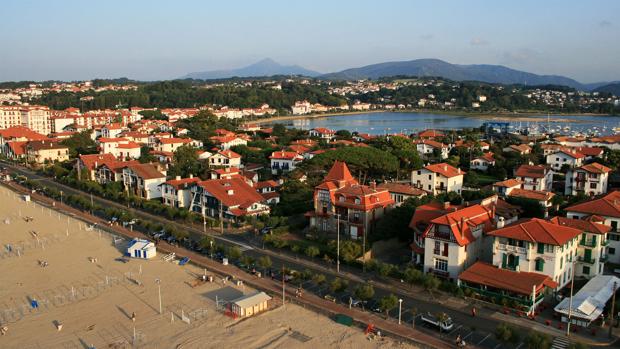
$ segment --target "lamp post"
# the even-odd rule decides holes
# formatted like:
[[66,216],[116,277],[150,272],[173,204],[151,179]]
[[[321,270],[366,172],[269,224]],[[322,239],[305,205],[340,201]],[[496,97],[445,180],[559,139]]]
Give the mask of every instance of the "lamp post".
[[615,303],[615,296],[617,289],[617,282],[614,282],[613,288],[612,299],[611,308],[609,312],[609,330],[608,334],[609,338],[612,338],[612,329],[614,325],[614,321]]
[[340,273],[340,267],[339,269],[340,263],[340,256],[339,258],[340,252],[340,243],[339,234],[340,228],[339,230],[340,224],[340,214],[336,214],[337,220],[337,263],[336,261],[337,269],[337,273]]
[[567,323],[567,331],[566,336],[569,337],[570,335],[571,318],[572,312],[573,295],[573,291],[575,272],[575,266],[577,257],[576,254],[572,263],[571,280],[570,296]]
[[213,259],[213,245],[214,241],[212,240],[210,240],[210,251],[211,259]]
[[161,290],[161,284],[160,286],[161,280],[158,278],[155,280],[158,286],[158,290],[159,304],[159,313],[161,316],[162,312],[162,307]]
[[63,201],[63,192],[61,189],[60,194],[60,201],[62,207]]
[[399,308],[398,323],[400,326],[401,322],[402,306],[403,299],[402,298],[398,300],[399,302]]

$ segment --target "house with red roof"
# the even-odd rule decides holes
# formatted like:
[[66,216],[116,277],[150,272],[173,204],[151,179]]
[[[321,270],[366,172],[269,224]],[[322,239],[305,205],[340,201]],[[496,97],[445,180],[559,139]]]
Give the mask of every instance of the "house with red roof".
[[549,167],[542,165],[521,165],[515,172],[515,177],[522,182],[521,189],[544,191],[552,189],[553,175],[553,171]]
[[94,171],[94,180],[101,184],[106,184],[112,182],[123,182],[123,168],[129,165],[135,164],[139,164],[139,161],[135,160],[123,161],[117,160],[112,161],[107,161],[102,164],[97,164]]
[[228,134],[220,136],[215,136],[210,138],[219,148],[223,150],[227,150],[234,146],[247,145],[247,138],[241,135],[237,135],[233,133],[234,134]]
[[316,227],[319,231],[333,233],[339,232],[353,239],[362,238],[366,232],[371,232],[376,220],[380,219],[386,210],[395,204],[386,188],[378,188],[374,183],[370,186],[360,185],[350,172],[345,162],[335,161],[322,183],[316,186],[313,198],[314,204],[314,210],[305,215],[310,218],[310,227]]
[[561,217],[553,217],[550,221],[561,226],[565,226],[575,228],[582,231],[579,241],[577,252],[577,260],[575,268],[575,276],[587,278],[591,278],[597,275],[603,274],[605,264],[608,258],[607,251],[607,235],[612,227],[600,223],[589,220],[584,220]]
[[213,154],[207,158],[208,163],[210,167],[235,167],[239,168],[241,165],[241,155],[238,154],[230,150],[222,150]]
[[458,205],[453,205],[449,202],[439,202],[436,201],[416,207],[408,227],[413,230],[413,241],[410,246],[412,250],[412,261],[416,264],[421,265],[424,263],[425,245],[425,241],[424,234],[430,226],[432,220],[450,212],[453,212],[463,207]]
[[160,185],[166,181],[166,171],[161,168],[157,165],[148,163],[139,164],[130,164],[123,167],[122,172],[123,183],[127,193],[134,195],[146,200],[157,199],[162,197]]
[[[21,150],[26,142],[36,140],[44,140],[48,138],[45,135],[35,132],[24,126],[15,126],[4,129],[0,129],[0,153],[10,158],[17,158],[25,156],[25,147],[22,152]],[[18,143],[14,143],[12,146],[7,144],[9,142],[20,142]]]
[[608,181],[611,170],[610,168],[595,162],[594,162],[567,171],[565,181],[565,195],[577,195],[581,193],[592,196],[597,195],[606,194],[607,192]]
[[571,282],[573,261],[577,259],[579,241],[584,230],[574,227],[536,218],[531,218],[518,221],[512,224],[491,231],[487,235],[493,239],[493,265],[518,272],[534,272],[548,276],[557,284],[559,290]]
[[431,139],[424,139],[416,142],[416,146],[418,153],[422,156],[428,157],[433,155],[436,151],[442,160],[448,158],[450,149],[448,145],[435,141]]
[[190,138],[182,138],[171,137],[167,138],[158,138],[153,147],[153,150],[164,152],[170,152],[174,153],[179,148],[186,145],[191,146],[198,147],[202,147],[202,142],[194,140]]
[[485,171],[490,167],[488,166],[494,166],[495,164],[495,160],[493,152],[489,152],[485,153],[480,156],[473,158],[470,162],[470,169],[476,170]]
[[335,138],[336,131],[327,128],[319,127],[318,128],[314,128],[310,130],[309,131],[309,136],[311,137],[315,137],[319,138],[328,142]]
[[125,131],[130,130],[121,123],[111,123],[104,125],[101,129],[101,136],[103,137],[110,138],[114,138],[119,137],[120,134]]
[[268,204],[276,204],[280,202],[280,194],[278,190],[281,184],[273,180],[268,180],[266,181],[261,181],[257,182],[254,186],[257,192],[262,195],[265,200]]
[[394,206],[397,207],[407,200],[411,198],[419,198],[427,195],[427,192],[419,188],[417,188],[407,183],[387,182],[379,184],[378,188],[387,189],[391,197],[394,201]]
[[39,140],[27,142],[25,147],[26,155],[26,159],[28,163],[33,163],[39,165],[50,162],[61,162],[69,160],[69,148],[55,140],[49,139],[47,140]]
[[508,179],[506,180],[494,183],[492,187],[493,191],[497,192],[500,196],[505,197],[509,195],[512,190],[516,189],[521,188],[523,182],[517,179]]
[[584,154],[578,152],[572,148],[565,148],[565,147],[552,154],[546,155],[546,164],[550,166],[553,170],[558,171],[567,166],[570,168],[581,166],[585,158]]
[[608,259],[610,263],[620,264],[620,192],[616,191],[612,191],[604,196],[570,206],[566,208],[566,216],[570,218],[587,220],[603,224],[612,227],[607,236],[607,249]]
[[251,186],[242,179],[238,178],[232,178],[230,179],[218,179],[202,181],[193,184],[191,188],[192,197],[194,198],[191,204],[192,211],[201,213],[205,216],[228,219],[236,219],[242,216],[253,216],[266,214],[270,214],[270,207],[266,203],[264,198]]
[[433,139],[437,137],[443,137],[445,134],[442,132],[437,130],[433,130],[432,129],[428,130],[425,130],[418,133],[418,138],[423,139]]
[[531,153],[532,149],[529,145],[525,144],[521,144],[517,145],[513,144],[509,146],[502,149],[504,153],[505,152],[515,152],[521,155],[526,155]]
[[495,229],[494,214],[493,210],[479,204],[467,207],[441,215],[431,220],[429,225],[423,235],[424,239],[424,271],[449,280],[456,280],[460,273],[479,259],[482,254],[484,233]]
[[101,137],[97,139],[97,140],[101,154],[111,154],[118,159],[124,160],[127,159],[138,159],[141,155],[141,148],[140,144],[136,143],[125,138],[109,138]]
[[294,151],[282,151],[284,150],[274,152],[269,156],[273,175],[294,170],[298,164],[304,160],[303,156]]
[[87,180],[95,180],[96,176],[95,177],[96,170],[99,166],[105,163],[109,163],[118,161],[113,154],[80,154],[76,162],[76,169],[79,169],[79,171],[87,171],[88,176]]
[[160,184],[160,188],[162,199],[162,203],[165,205],[177,208],[189,207],[191,200],[191,192],[190,188],[192,184],[202,181],[199,177],[194,177],[191,175],[187,178],[181,178],[181,176],[177,176],[173,179],[165,181],[164,183]]
[[445,192],[456,192],[460,194],[463,184],[463,179],[465,172],[447,163],[436,164],[428,165],[421,169],[412,171],[412,175],[411,182],[414,187],[425,190],[432,195],[436,195]]
[[507,197],[517,198],[530,200],[537,201],[539,205],[543,207],[545,211],[545,218],[548,213],[548,209],[553,206],[552,200],[555,195],[554,193],[549,191],[533,190],[523,189],[519,188],[515,188],[508,193]]

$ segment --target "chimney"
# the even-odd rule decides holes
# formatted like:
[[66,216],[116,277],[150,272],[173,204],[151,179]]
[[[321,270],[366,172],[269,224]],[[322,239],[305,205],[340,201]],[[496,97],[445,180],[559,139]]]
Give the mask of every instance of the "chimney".
[[373,180],[370,184],[370,186],[372,189],[376,189],[376,181]]
[[192,179],[193,178],[193,174],[189,174],[189,178]]
[[498,219],[497,224],[496,222],[497,229],[503,228],[505,225],[505,221],[504,217],[501,217],[501,215]]
[[229,189],[228,191],[227,189],[227,193],[229,196],[234,195],[234,191],[233,189]]
[[444,167],[444,171],[447,171],[448,167],[447,168],[447,164],[444,164],[443,169]]
[[443,207],[446,211],[450,206],[450,203],[451,202],[447,201],[443,203]]
[[180,180],[181,178],[181,176],[177,175],[175,178],[175,180]]

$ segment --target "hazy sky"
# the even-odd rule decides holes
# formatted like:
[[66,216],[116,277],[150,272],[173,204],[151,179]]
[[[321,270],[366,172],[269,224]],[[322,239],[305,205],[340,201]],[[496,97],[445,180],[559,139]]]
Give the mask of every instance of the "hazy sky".
[[468,64],[476,63],[497,64],[541,74],[561,74],[585,82],[620,80],[620,0],[578,1],[574,0],[464,1],[365,0],[209,1],[110,0],[96,1],[2,0],[0,7],[3,13],[0,23],[0,80],[72,80],[102,77],[126,77],[145,80],[176,78],[190,72],[240,67],[268,57],[284,64],[297,64],[323,73],[385,61],[437,58],[453,63]]

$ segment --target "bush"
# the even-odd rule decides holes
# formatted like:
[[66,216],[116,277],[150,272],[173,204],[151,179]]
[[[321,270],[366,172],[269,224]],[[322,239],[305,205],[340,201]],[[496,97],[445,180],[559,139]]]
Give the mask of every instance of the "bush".
[[511,343],[517,343],[519,339],[519,337],[515,329],[512,327],[504,323],[500,323],[496,328],[495,333],[496,338],[500,341],[506,343],[510,342]]
[[526,344],[529,349],[549,349],[551,346],[551,339],[548,335],[540,333],[535,331],[531,331],[528,335],[526,339]]

